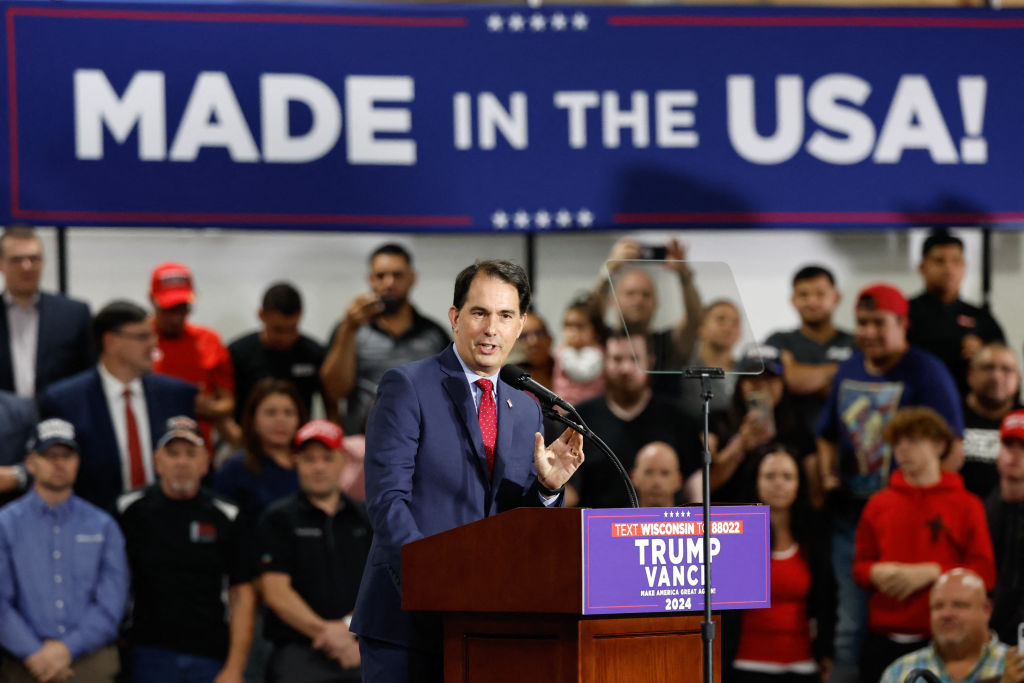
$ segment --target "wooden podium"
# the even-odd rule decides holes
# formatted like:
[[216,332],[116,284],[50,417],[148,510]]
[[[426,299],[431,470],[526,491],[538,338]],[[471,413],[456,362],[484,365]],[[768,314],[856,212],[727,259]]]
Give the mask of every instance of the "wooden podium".
[[[701,631],[702,614],[583,616],[583,566],[581,509],[522,508],[504,513],[411,543],[402,548],[402,608],[442,612],[444,619],[444,662],[446,683],[521,683],[525,681],[608,683],[701,683],[703,672]],[[717,615],[713,671],[715,683],[720,683],[720,627]]]

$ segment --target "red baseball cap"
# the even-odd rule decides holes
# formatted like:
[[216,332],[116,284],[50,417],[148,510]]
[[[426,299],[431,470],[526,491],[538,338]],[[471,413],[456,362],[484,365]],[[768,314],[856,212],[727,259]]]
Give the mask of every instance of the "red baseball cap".
[[1000,428],[1000,440],[1004,441],[1010,438],[1015,438],[1024,441],[1024,410],[1016,410],[1007,414],[1003,419]]
[[192,274],[189,268],[183,264],[175,262],[165,262],[157,266],[152,273],[150,295],[158,308],[163,309],[171,308],[181,304],[192,303],[195,299]]
[[857,297],[858,307],[862,299],[869,298],[873,301],[878,310],[891,312],[902,317],[907,316],[909,308],[908,301],[902,292],[894,286],[884,283],[878,283],[868,286],[861,290]]
[[308,422],[298,430],[293,441],[296,448],[301,448],[309,441],[318,441],[331,450],[342,450],[342,440],[344,436],[342,428],[333,422],[321,419],[316,419]]

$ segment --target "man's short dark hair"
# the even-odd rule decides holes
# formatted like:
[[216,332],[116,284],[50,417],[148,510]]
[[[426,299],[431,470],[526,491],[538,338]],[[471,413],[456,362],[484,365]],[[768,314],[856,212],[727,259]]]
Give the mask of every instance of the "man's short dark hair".
[[461,310],[466,300],[471,283],[478,273],[483,273],[489,277],[495,278],[514,286],[518,292],[520,316],[524,314],[530,309],[531,297],[531,292],[527,275],[521,266],[505,260],[481,260],[463,269],[457,276],[454,289],[453,304],[457,310]]
[[950,233],[948,230],[939,228],[932,231],[923,243],[921,254],[922,259],[927,256],[930,250],[937,247],[952,245],[957,246],[962,253],[964,246],[963,241],[958,237]]
[[836,282],[833,273],[828,269],[823,266],[814,264],[802,267],[793,277],[792,284],[795,287],[798,282],[814,279],[819,277],[823,277],[827,278],[831,285],[835,286]]
[[103,350],[103,339],[106,333],[119,331],[126,325],[143,322],[148,318],[148,313],[144,308],[132,302],[125,300],[116,300],[109,303],[96,313],[92,321],[92,331],[95,347],[101,354]]
[[3,243],[7,238],[20,239],[38,239],[36,232],[34,227],[27,224],[19,223],[6,226],[2,234],[0,234],[0,258],[3,254]]
[[632,340],[636,338],[642,338],[644,341],[644,346],[649,364],[653,363],[655,358],[655,353],[653,336],[648,334],[632,334],[620,327],[609,329],[604,339],[603,346],[606,351],[609,343],[615,340],[624,340],[632,344]]
[[303,307],[301,295],[294,286],[286,282],[278,282],[270,286],[264,294],[262,301],[261,308],[264,313],[277,312],[284,316],[289,317],[302,313]]
[[372,252],[367,262],[370,263],[379,255],[391,255],[403,257],[408,265],[412,265],[413,260],[409,251],[401,245],[396,243],[387,243],[380,246]]

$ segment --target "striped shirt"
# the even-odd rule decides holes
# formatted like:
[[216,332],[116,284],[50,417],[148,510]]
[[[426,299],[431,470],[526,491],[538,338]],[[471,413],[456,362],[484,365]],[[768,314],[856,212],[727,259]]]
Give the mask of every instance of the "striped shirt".
[[986,643],[976,664],[969,674],[960,681],[956,681],[945,668],[944,662],[932,644],[903,656],[890,665],[883,674],[879,683],[902,683],[907,675],[914,669],[926,669],[937,675],[941,683],[974,683],[983,679],[1002,677],[1006,654],[1008,647],[1001,643],[993,633],[991,639]]

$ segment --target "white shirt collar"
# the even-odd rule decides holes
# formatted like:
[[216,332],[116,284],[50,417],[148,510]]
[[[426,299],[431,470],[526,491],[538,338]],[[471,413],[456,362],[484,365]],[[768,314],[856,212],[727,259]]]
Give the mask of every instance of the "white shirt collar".
[[488,376],[482,376],[470,369],[463,360],[453,342],[453,350],[471,388],[480,391],[479,387],[475,383],[477,380],[485,378],[491,380],[494,394],[496,395],[500,370],[492,375]]
[[110,373],[105,367],[102,362],[98,362],[97,366],[104,392],[109,402],[122,399],[125,388],[130,389],[135,396],[143,396],[143,389],[141,378],[137,378],[133,380],[126,385]]
[[[10,291],[4,290],[2,295],[5,303],[8,307],[18,305]],[[30,303],[30,308],[37,308],[41,295],[38,290],[33,296]]]

